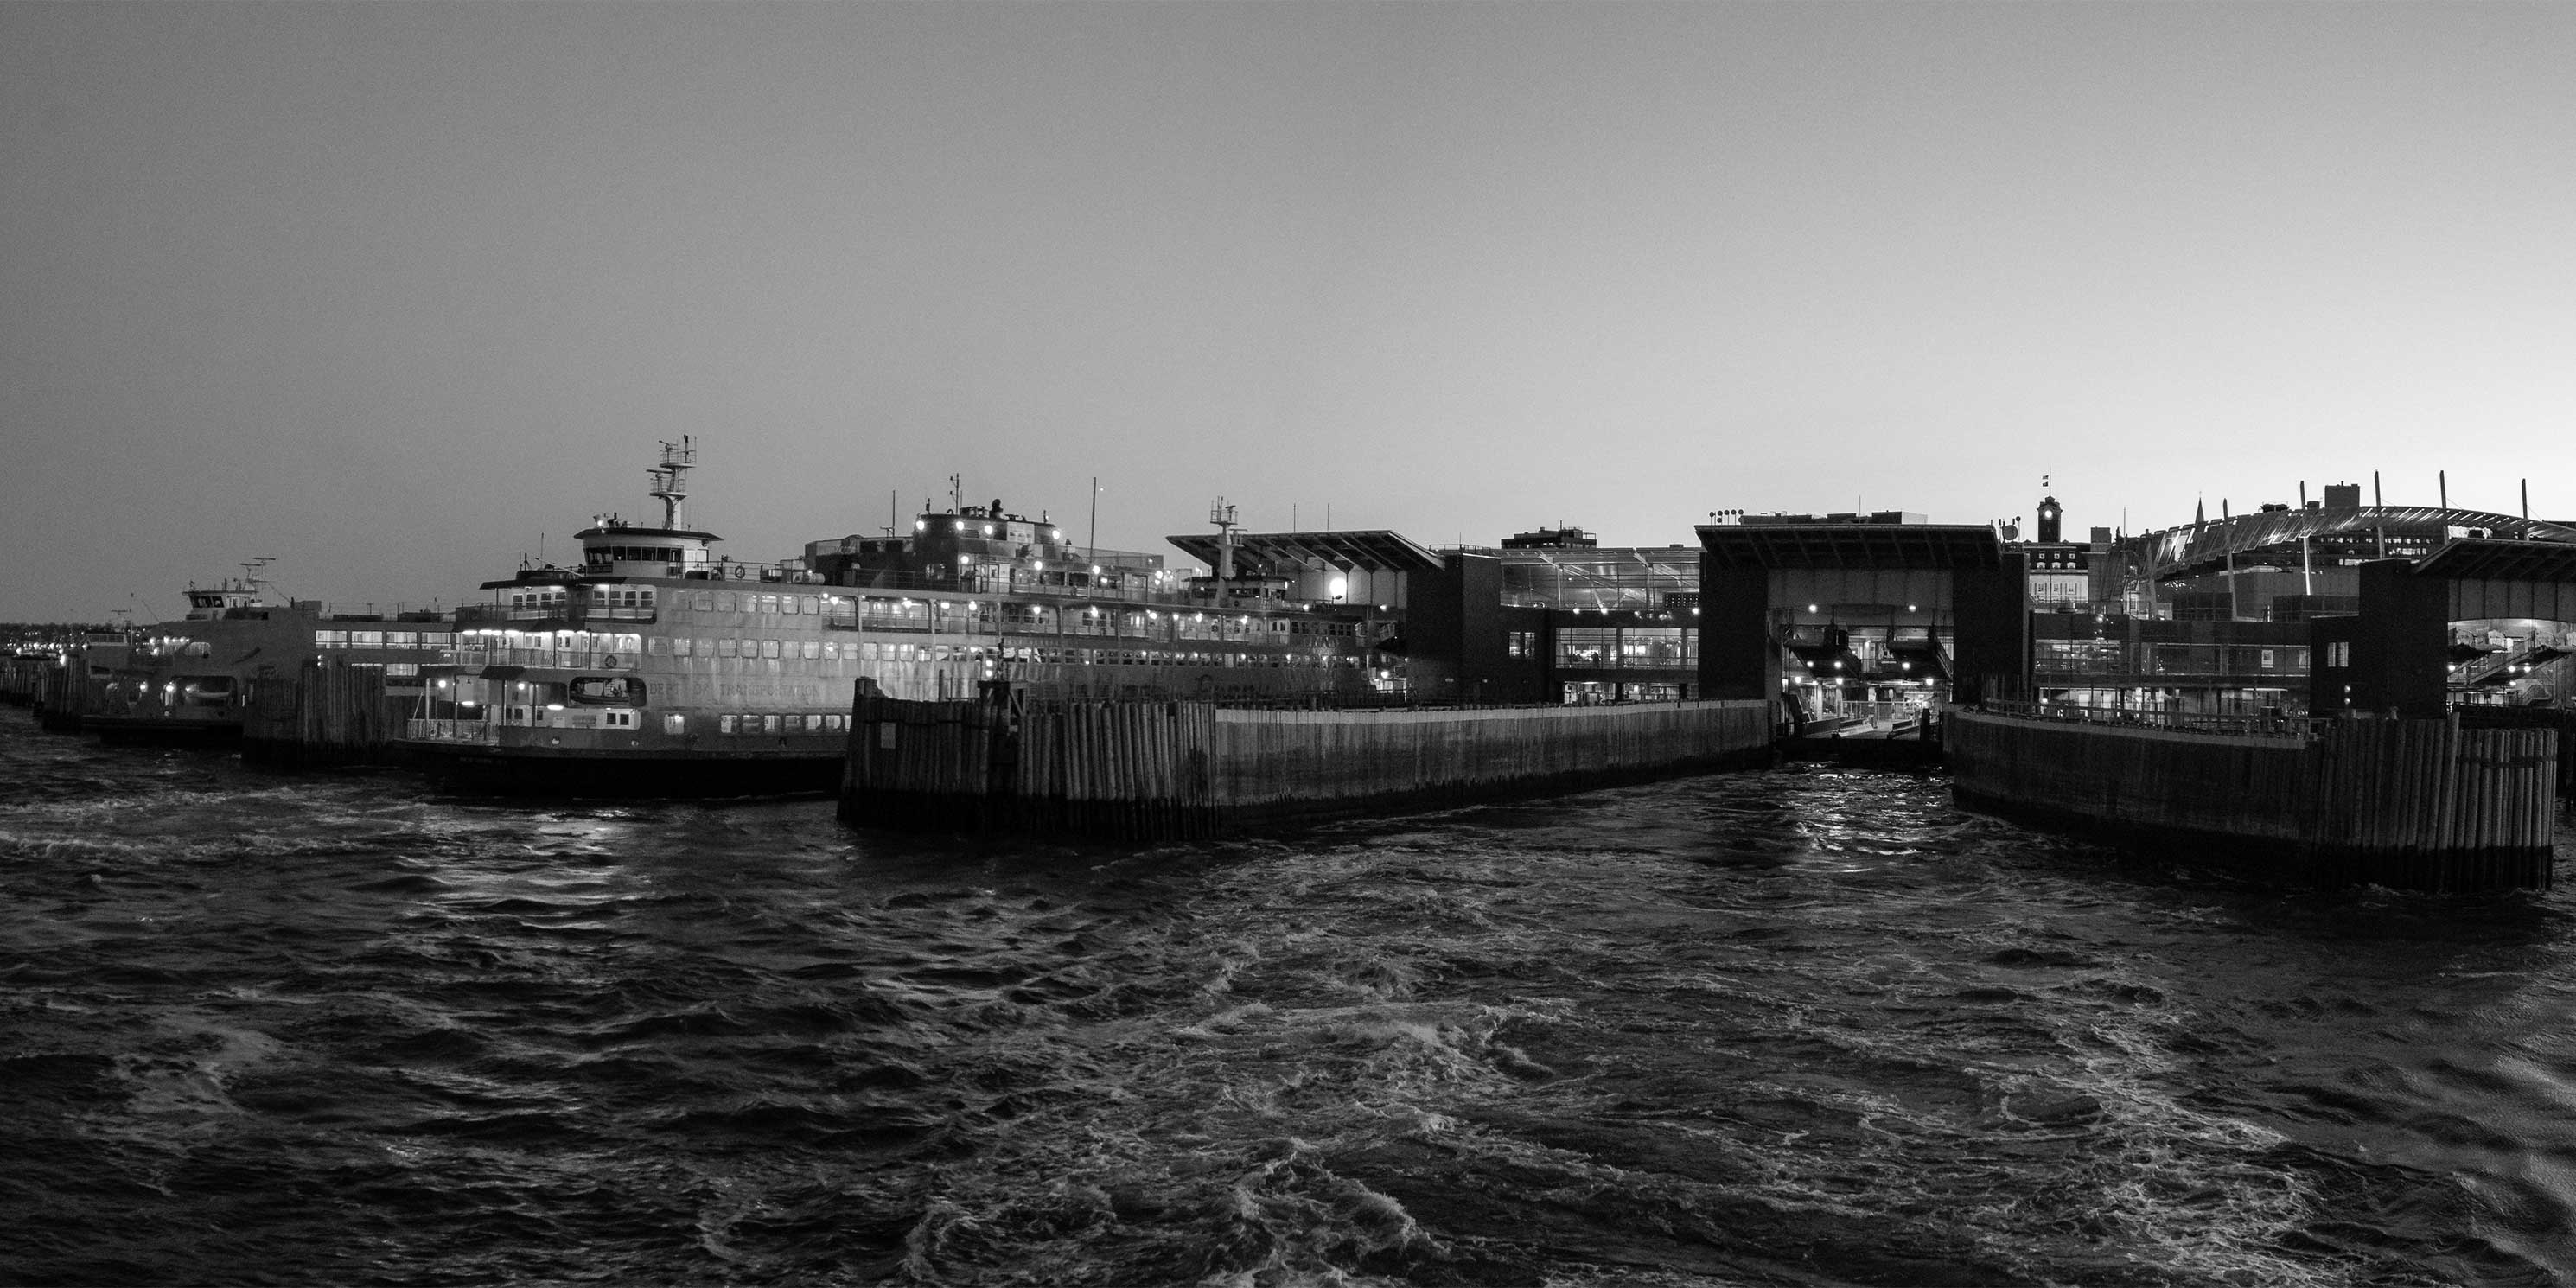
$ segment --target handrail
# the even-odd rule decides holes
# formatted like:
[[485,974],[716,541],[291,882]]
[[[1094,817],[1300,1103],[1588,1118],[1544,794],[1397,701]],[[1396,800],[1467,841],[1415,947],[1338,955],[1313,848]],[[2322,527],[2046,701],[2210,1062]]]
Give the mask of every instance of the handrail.
[[2145,728],[2184,732],[2291,739],[2318,738],[2334,717],[2294,716],[2239,716],[2205,715],[2163,711],[2106,709],[1988,698],[1971,709],[1977,712],[2027,719],[2130,728]]

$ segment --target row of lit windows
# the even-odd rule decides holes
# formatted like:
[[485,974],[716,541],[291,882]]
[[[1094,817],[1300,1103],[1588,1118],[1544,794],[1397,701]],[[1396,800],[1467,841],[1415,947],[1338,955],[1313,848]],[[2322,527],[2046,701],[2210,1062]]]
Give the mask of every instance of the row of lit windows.
[[839,659],[855,655],[855,645],[845,645],[837,641],[671,637],[654,636],[648,642],[651,653],[659,655],[667,648],[670,655],[677,657],[767,658],[800,657],[807,659]]
[[[847,597],[718,591],[675,592],[665,607],[704,613],[758,613],[778,615],[831,615],[835,624],[879,626],[930,625],[935,614],[939,626],[973,624],[989,629],[997,616],[1008,625],[1079,630],[1085,624],[1117,624],[1132,628],[1168,624],[1186,638],[1218,638],[1225,634],[1266,633],[1335,637],[1355,636],[1356,623],[1158,610],[1056,609],[1040,605],[1006,605],[989,602],[869,597],[855,601]],[[649,587],[594,587],[588,599],[592,606],[616,609],[651,609],[656,607],[655,591]],[[564,589],[540,588],[511,594],[512,610],[540,611],[569,605]]]
[[762,714],[722,714],[718,716],[718,733],[735,734],[825,733],[846,731],[849,718],[846,714],[789,713],[766,713]]
[[844,608],[851,602],[842,597],[699,591],[677,595],[672,606],[690,608],[697,612],[754,612],[791,615],[801,614],[820,615],[827,607]]
[[[882,642],[796,641],[674,637],[667,640],[672,657],[912,662],[987,662],[1002,660],[1058,665],[1173,665],[1223,667],[1357,668],[1363,664],[1359,656],[1310,653],[1251,653],[1180,650],[1127,650]],[[667,641],[658,636],[647,641],[652,652],[660,655]]]
[[2309,648],[2295,645],[2267,647],[2249,645],[2134,643],[2116,640],[2035,640],[2033,648],[2034,671],[2041,674],[2305,674],[2309,664]]
[[575,631],[530,632],[514,631],[470,631],[456,642],[465,649],[487,649],[601,651],[633,654],[643,652],[643,638],[639,633]]
[[452,632],[373,631],[317,631],[314,636],[316,649],[383,648],[400,649],[452,647],[456,640]]
[[[656,604],[654,588],[598,585],[589,588],[588,603],[595,608],[628,609],[650,609]],[[524,591],[514,591],[509,598],[512,611],[540,611],[567,607],[570,603],[568,592],[561,588],[541,588]]]

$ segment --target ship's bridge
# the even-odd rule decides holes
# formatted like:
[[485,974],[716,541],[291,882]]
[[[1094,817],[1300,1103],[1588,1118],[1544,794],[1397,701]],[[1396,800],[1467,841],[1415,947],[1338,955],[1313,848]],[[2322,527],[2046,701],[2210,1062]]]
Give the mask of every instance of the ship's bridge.
[[722,538],[709,532],[666,527],[635,527],[612,515],[595,520],[595,525],[576,534],[583,548],[583,561],[579,570],[582,574],[633,577],[703,577],[715,562],[711,547]]

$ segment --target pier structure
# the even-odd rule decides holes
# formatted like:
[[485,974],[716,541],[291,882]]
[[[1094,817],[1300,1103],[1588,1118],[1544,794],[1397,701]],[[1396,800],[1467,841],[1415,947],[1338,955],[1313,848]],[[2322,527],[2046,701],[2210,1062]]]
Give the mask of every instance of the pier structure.
[[985,831],[1122,840],[1171,840],[1230,836],[1373,814],[1561,792],[1769,761],[1771,703],[1756,701],[1452,709],[1303,711],[1230,708],[1190,701],[1043,701],[999,683],[973,701],[908,701],[883,697],[863,684],[854,701],[838,814],[852,825]]
[[2560,750],[2553,730],[2472,728],[2455,715],[2439,719],[2158,718],[1992,705],[1953,713],[1945,724],[1946,757],[1958,799],[1971,807],[2107,839],[2128,848],[2218,862],[2263,879],[2455,892],[2550,887]]
[[2467,510],[2358,505],[2358,486],[2344,484],[2295,509],[2283,503],[2136,538],[2093,545],[2120,575],[2090,578],[2091,602],[2046,603],[2034,584],[2029,674],[2021,688],[1994,686],[1948,721],[1945,755],[1962,802],[2150,845],[2180,839],[2272,874],[2450,891],[2549,885],[2553,817],[2576,796],[2576,715],[2566,703],[2576,640],[2576,528]]

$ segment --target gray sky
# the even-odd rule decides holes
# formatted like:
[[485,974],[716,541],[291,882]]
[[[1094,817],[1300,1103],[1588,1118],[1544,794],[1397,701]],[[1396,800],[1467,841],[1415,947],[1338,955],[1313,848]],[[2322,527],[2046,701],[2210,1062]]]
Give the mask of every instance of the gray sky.
[[2576,5],[1448,5],[0,4],[0,540],[21,556],[0,619],[176,615],[179,587],[261,554],[299,597],[453,602],[606,509],[651,516],[642,476],[658,438],[701,437],[694,519],[750,558],[884,525],[890,490],[908,513],[961,472],[969,497],[1078,521],[1100,475],[1102,544],[1160,551],[1224,493],[1253,527],[1390,527],[1435,545],[1570,521],[1620,544],[1683,542],[1709,509],[1907,508],[1959,523],[2030,513],[2049,469],[2074,525],[2156,526],[2382,470],[2391,501],[2429,502],[2444,467],[2455,503],[2512,510],[2524,475],[2540,515],[2576,518]]

